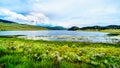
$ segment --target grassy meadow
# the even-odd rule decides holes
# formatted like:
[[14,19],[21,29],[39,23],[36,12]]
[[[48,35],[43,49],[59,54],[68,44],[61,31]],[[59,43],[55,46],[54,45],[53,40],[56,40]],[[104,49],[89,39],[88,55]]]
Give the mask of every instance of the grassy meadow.
[[22,24],[12,23],[6,23],[0,22],[0,31],[13,30],[49,30],[47,28],[35,26]]
[[0,37],[0,68],[120,68],[120,44],[119,42],[115,44],[102,43],[98,43],[82,42],[69,42],[51,41],[33,40],[28,40],[9,37]]
[[103,32],[110,33],[107,35],[112,36],[120,36],[120,29],[109,29],[101,30],[95,29],[97,30],[93,29],[94,30],[90,29],[88,30],[76,30],[79,31],[85,31],[98,32]]
[[111,35],[115,35],[120,36],[120,29],[107,29],[105,30],[101,30],[101,32],[107,32],[111,34]]
[[120,29],[107,29],[105,30],[101,30],[101,32],[105,32],[116,33],[120,33]]

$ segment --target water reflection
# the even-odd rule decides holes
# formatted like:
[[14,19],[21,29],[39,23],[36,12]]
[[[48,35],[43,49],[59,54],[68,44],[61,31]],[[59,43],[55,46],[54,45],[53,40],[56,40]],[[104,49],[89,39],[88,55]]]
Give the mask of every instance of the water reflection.
[[52,41],[50,40],[57,41],[68,41],[81,42],[102,42],[107,43],[105,42],[110,43],[115,43],[119,41],[120,39],[119,38],[111,37],[100,37],[86,36],[88,37],[84,36],[19,36],[19,38],[31,39],[36,40],[45,40]]
[[37,40],[47,40],[62,41],[73,41],[80,42],[78,41],[83,42],[105,42],[109,43],[118,42],[120,39],[119,37],[113,36],[107,36],[108,33],[97,32],[93,32],[79,31],[73,31],[59,30],[44,30],[42,31],[0,31],[0,36],[15,35],[24,35],[22,36],[17,37],[20,38],[30,39]]

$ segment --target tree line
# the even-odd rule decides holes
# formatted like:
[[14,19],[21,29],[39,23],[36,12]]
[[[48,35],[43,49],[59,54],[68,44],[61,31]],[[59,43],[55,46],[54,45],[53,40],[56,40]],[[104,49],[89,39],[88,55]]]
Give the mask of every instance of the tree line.
[[120,29],[120,25],[110,25],[106,26],[91,26],[83,27],[79,28],[81,27],[74,26],[68,29],[69,30],[99,30],[112,29]]

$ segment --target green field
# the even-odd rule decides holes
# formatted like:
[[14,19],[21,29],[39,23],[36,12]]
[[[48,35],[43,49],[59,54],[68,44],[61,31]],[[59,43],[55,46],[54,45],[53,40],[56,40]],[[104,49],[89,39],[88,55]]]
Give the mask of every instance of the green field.
[[29,40],[14,38],[1,37],[0,40],[0,68],[36,68],[120,68],[120,44],[119,42],[115,44],[102,43],[98,43],[82,42],[65,42],[51,41],[33,40]]
[[101,32],[107,32],[113,34],[119,34],[120,36],[120,29],[108,29],[104,30],[101,30]]
[[79,31],[87,31],[91,32],[89,31],[94,32],[104,32],[108,33],[112,36],[120,36],[120,29],[111,29],[99,30],[94,30],[88,29],[90,30],[76,30]]
[[0,31],[11,30],[47,30],[47,28],[37,26],[27,25],[23,24],[11,23],[4,23],[0,22]]

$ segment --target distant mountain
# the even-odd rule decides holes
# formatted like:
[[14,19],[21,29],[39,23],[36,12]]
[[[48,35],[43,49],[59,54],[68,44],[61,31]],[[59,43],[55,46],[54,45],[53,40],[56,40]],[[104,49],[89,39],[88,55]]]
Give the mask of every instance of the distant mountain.
[[46,26],[45,28],[52,30],[65,30],[67,29],[61,26]]
[[69,30],[79,30],[80,28],[76,26],[74,26],[68,29]]

